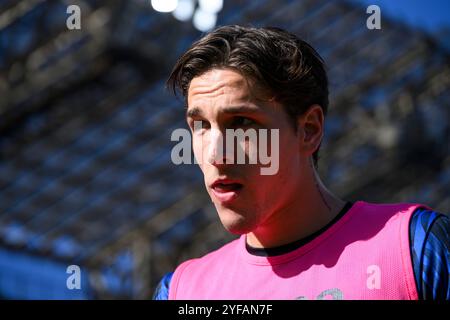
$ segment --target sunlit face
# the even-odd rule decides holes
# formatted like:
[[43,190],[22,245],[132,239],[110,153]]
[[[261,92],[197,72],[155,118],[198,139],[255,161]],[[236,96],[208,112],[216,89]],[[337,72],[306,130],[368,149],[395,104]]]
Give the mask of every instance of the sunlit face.
[[[282,208],[289,205],[302,189],[299,183],[301,175],[300,163],[306,160],[299,147],[299,138],[282,106],[274,101],[266,100],[264,101],[252,94],[246,79],[239,73],[230,69],[213,69],[191,80],[188,92],[188,101],[187,120],[193,134],[193,151],[203,173],[206,188],[218,212],[220,219],[227,230],[238,235],[253,231]],[[279,141],[268,140],[268,149],[271,150],[271,143],[279,143],[279,158],[278,173],[271,175],[262,175],[260,169],[269,165],[244,163],[246,164],[229,163],[230,154],[226,152],[225,129],[240,129],[247,130],[253,127],[258,133],[260,129],[279,129]],[[223,139],[223,161],[219,161],[217,156],[220,146],[218,139]],[[251,141],[244,141],[243,147],[248,158]],[[194,121],[201,121],[202,125],[194,128]]]

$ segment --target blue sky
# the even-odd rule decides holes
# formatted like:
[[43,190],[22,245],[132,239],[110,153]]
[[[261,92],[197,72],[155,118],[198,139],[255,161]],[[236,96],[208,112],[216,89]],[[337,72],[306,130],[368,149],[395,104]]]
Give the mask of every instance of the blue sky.
[[381,19],[383,19],[383,14],[385,13],[389,16],[403,21],[410,25],[433,32],[444,26],[450,27],[450,0],[354,0],[355,2],[359,2],[368,5],[374,4],[379,6],[381,10]]

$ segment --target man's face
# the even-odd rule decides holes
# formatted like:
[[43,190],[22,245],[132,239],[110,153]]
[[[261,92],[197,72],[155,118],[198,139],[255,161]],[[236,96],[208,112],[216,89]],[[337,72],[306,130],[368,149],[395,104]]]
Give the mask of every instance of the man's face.
[[[191,80],[188,95],[187,121],[192,131],[194,154],[204,175],[206,188],[217,210],[222,223],[227,230],[236,234],[252,232],[274,218],[274,213],[288,207],[299,191],[300,171],[300,162],[306,161],[299,150],[299,138],[282,106],[273,101],[259,99],[241,74],[231,69],[213,69]],[[248,164],[249,151],[259,146],[246,139],[241,145],[246,155],[245,165],[236,163],[236,149],[233,156],[228,153],[225,135],[227,129],[253,129],[259,133],[261,129],[267,129],[268,154],[274,149],[273,144],[278,143],[279,156],[278,173],[271,175],[261,175],[261,168],[269,166],[260,164],[259,158],[257,164]],[[279,139],[270,139],[270,129],[279,129]],[[194,121],[201,121],[201,126],[194,127]],[[224,157],[216,157],[221,151]],[[220,147],[219,138],[224,144]],[[231,158],[235,161],[229,164]],[[258,143],[261,134],[258,134]]]

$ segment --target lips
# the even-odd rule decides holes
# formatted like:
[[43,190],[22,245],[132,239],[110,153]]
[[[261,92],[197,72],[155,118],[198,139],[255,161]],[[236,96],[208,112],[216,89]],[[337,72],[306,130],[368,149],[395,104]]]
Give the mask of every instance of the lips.
[[241,189],[243,185],[241,183],[226,181],[217,181],[213,183],[212,187],[215,191],[220,192],[224,192],[235,191]]
[[229,202],[237,198],[239,194],[243,187],[243,184],[235,180],[227,179],[217,179],[210,187],[216,199],[223,203],[224,202]]

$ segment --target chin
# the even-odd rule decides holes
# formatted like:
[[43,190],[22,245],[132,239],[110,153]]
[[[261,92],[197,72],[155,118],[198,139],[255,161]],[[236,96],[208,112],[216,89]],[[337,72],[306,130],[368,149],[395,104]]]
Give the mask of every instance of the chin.
[[231,233],[237,235],[247,234],[248,233],[255,229],[255,220],[247,216],[229,209],[222,208],[218,211],[221,222],[226,230]]

